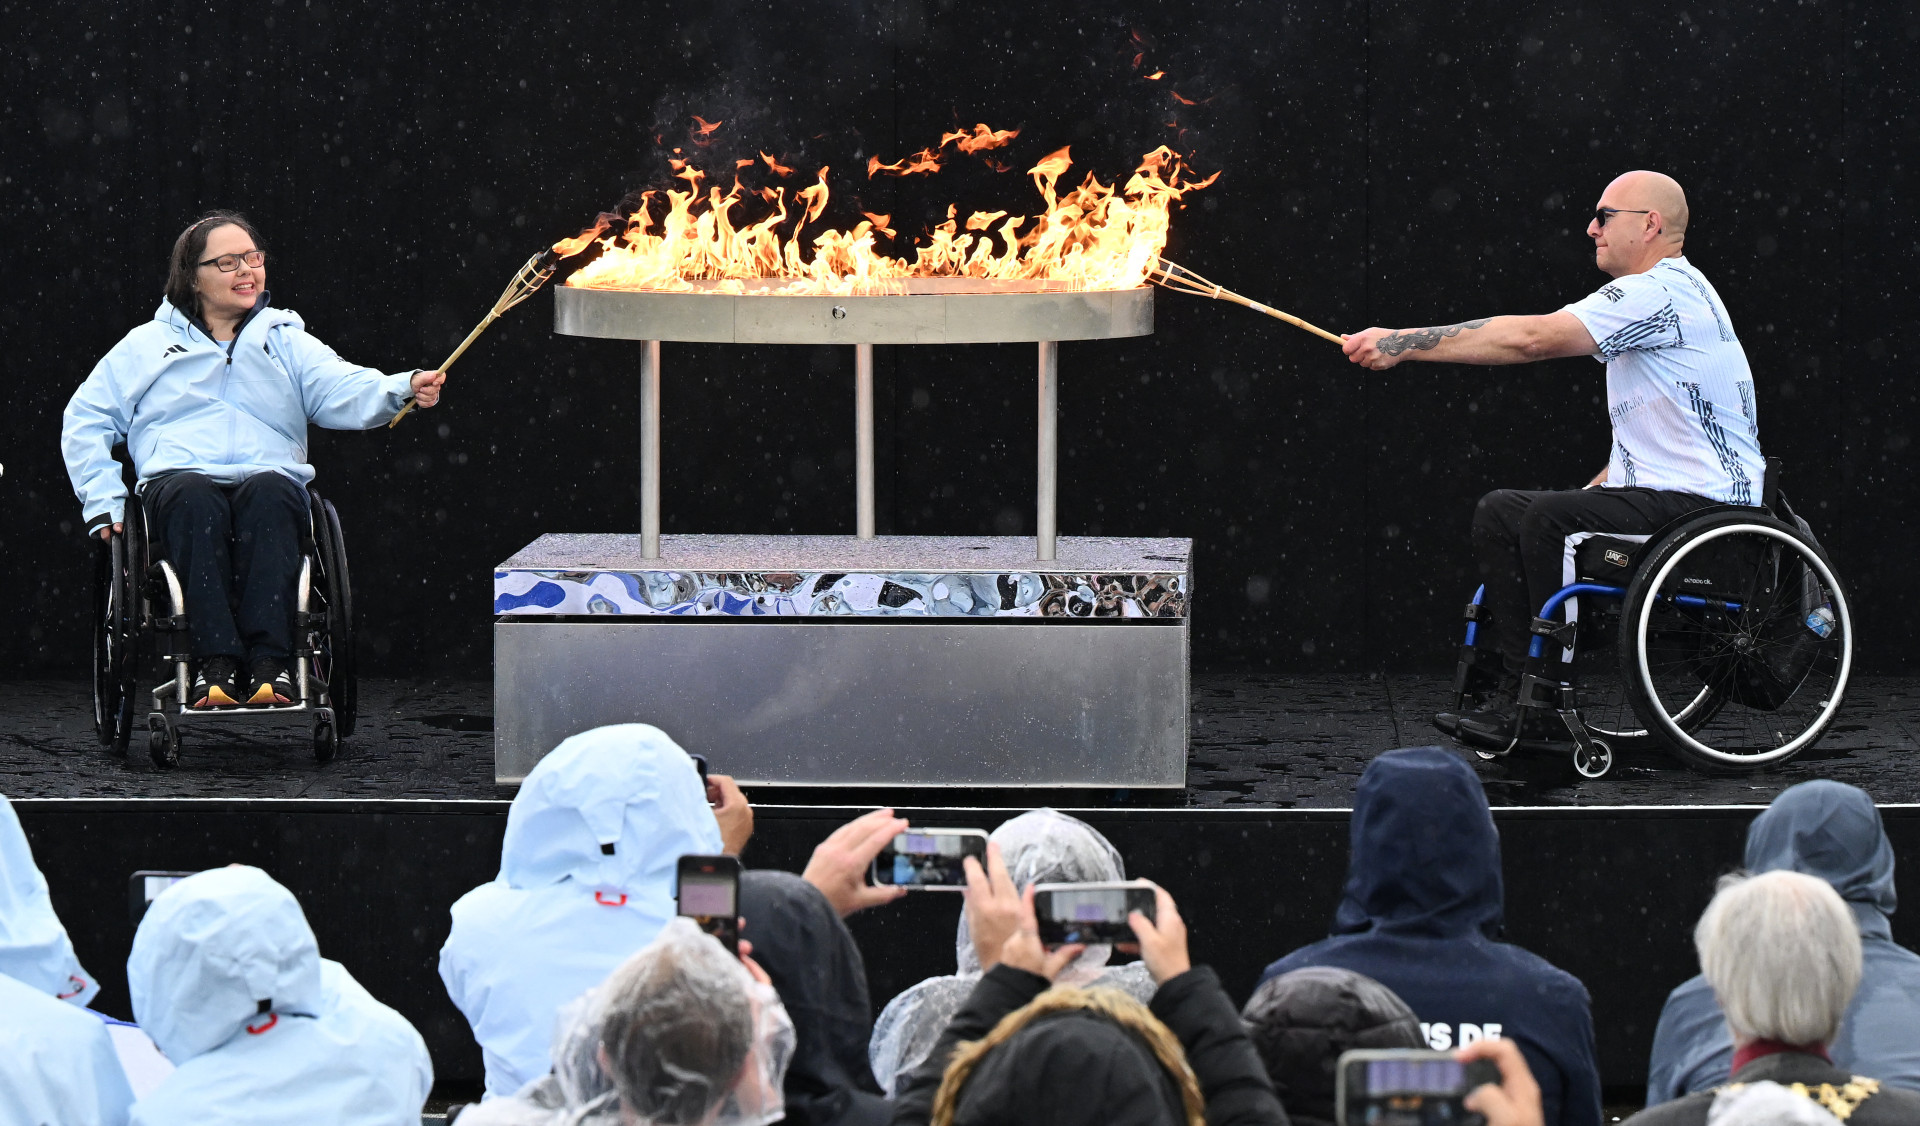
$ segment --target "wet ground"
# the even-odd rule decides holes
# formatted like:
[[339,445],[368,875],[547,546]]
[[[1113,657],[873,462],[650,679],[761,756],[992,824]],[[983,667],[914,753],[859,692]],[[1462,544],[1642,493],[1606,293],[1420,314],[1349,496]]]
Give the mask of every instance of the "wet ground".
[[[93,740],[88,686],[72,679],[0,683],[0,792],[14,797],[506,798],[513,792],[492,782],[491,684],[481,681],[409,681],[363,680],[360,728],[332,764],[313,763],[306,728],[290,720],[273,726],[189,732],[179,768],[164,772],[148,763],[143,739],[124,760],[113,758]],[[1356,780],[1370,758],[1389,748],[1439,741],[1426,718],[1448,703],[1449,677],[1416,675],[1308,676],[1219,674],[1194,677],[1188,806],[1348,807]],[[1782,768],[1744,777],[1706,778],[1655,754],[1625,757],[1606,780],[1570,785],[1556,763],[1476,764],[1496,805],[1635,805],[1760,804],[1795,782],[1823,776],[1859,785],[1883,803],[1920,802],[1920,677],[1857,677],[1840,720],[1820,745]]]

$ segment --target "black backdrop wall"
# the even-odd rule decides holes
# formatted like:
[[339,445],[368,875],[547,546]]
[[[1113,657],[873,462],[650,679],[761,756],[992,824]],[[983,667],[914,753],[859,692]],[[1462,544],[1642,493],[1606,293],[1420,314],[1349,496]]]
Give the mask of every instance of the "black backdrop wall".
[[[578,5],[267,0],[234,10],[131,0],[110,6],[1,3],[0,238],[9,255],[0,320],[9,393],[0,420],[0,585],[13,599],[0,667],[16,674],[85,664],[86,551],[56,445],[59,409],[98,356],[155,308],[170,239],[200,208],[243,207],[269,236],[273,297],[349,358],[393,369],[436,363],[528,254],[664,171],[696,114],[723,122],[711,164],[764,149],[802,168],[834,167],[834,216],[889,210],[908,235],[946,200],[1018,210],[1033,198],[1020,170],[1059,144],[1109,178],[1164,140],[1225,175],[1177,215],[1170,255],[1208,275],[1334,328],[1443,323],[1492,312],[1545,312],[1596,287],[1583,218],[1609,177],[1632,166],[1669,170],[1692,192],[1691,254],[1723,292],[1759,375],[1763,436],[1854,588],[1867,664],[1901,665],[1920,605],[1904,586],[1920,537],[1910,520],[1917,221],[1906,193],[1920,149],[1909,114],[1920,13],[1886,0],[1670,4],[1625,0],[1547,5],[1385,0],[1025,4],[1010,0]],[[1602,367],[1586,359],[1498,371],[1420,366],[1363,374],[1322,341],[1226,305],[1163,294],[1155,337],[1062,348],[1062,525],[1068,533],[1191,535],[1197,540],[1199,665],[1327,670],[1444,663],[1469,576],[1464,524],[1485,488],[1582,483],[1605,458]],[[636,349],[553,336],[545,296],[509,316],[456,369],[444,406],[388,431],[315,434],[312,459],[342,511],[358,577],[365,663],[376,673],[485,672],[490,566],[542,532],[636,529]],[[851,531],[851,350],[667,346],[665,524],[672,531]],[[882,533],[1031,532],[1033,476],[1030,348],[878,349]],[[976,120],[1021,129],[1006,176],[969,162],[928,182],[866,181],[866,157],[895,158]]]

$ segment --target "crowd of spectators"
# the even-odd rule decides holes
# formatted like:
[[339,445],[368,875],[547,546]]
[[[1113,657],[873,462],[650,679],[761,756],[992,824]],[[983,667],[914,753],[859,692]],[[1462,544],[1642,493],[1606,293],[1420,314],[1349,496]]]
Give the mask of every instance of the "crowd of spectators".
[[[1155,912],[1130,915],[1131,943],[1048,947],[1038,934],[1033,885],[1125,879],[1120,851],[1085,822],[1045,808],[1009,819],[990,835],[983,864],[970,857],[953,973],[918,982],[874,1013],[861,951],[844,919],[905,894],[867,882],[868,864],[907,824],[886,809],[853,820],[820,843],[802,874],[750,869],[740,878],[738,954],[674,910],[678,857],[742,851],[753,832],[752,806],[728,777],[702,774],[666,733],[626,724],[571,737],[530,772],[510,810],[498,877],[458,900],[438,967],[483,1053],[487,1097],[452,1113],[463,1126],[760,1126],[781,1121],[807,1126],[1332,1125],[1338,1058],[1349,1049],[1444,1048],[1501,1076],[1465,1099],[1492,1126],[1596,1126],[1603,1118],[1589,995],[1579,980],[1504,939],[1500,841],[1475,772],[1438,747],[1386,752],[1368,767],[1355,794],[1348,877],[1327,938],[1275,960],[1242,1008],[1193,952],[1174,892],[1155,884]],[[126,968],[134,1021],[116,1021],[88,1007],[99,987],[78,961],[10,805],[0,798],[0,1124],[318,1122],[412,1126],[432,1088],[432,1068],[420,1034],[321,953],[295,896],[258,869],[236,865],[191,875],[157,896],[139,924]],[[1920,959],[1891,941],[1894,858],[1873,802],[1852,786],[1814,781],[1787,789],[1750,826],[1743,870],[1723,878],[1693,935],[1702,975],[1675,988],[1658,1020],[1643,1124],[1920,1123]]]

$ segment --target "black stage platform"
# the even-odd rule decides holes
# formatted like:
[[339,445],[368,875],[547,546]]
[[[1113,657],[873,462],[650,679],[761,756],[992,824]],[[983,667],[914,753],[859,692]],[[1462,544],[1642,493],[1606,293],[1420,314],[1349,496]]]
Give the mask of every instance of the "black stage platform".
[[[0,682],[0,792],[15,797],[510,799],[513,789],[492,782],[492,690],[489,682],[362,680],[360,728],[336,762],[317,768],[308,757],[303,729],[291,726],[220,737],[193,730],[177,770],[162,772],[149,765],[141,743],[124,763],[107,757],[91,735],[89,687],[78,680]],[[1164,804],[1192,808],[1348,808],[1355,779],[1374,755],[1387,748],[1440,742],[1427,717],[1449,703],[1450,676],[1395,674],[1342,676],[1217,674],[1194,676],[1188,789],[1165,800],[1113,794],[1071,795],[1098,804]],[[1855,677],[1841,719],[1814,751],[1777,770],[1747,777],[1706,778],[1657,755],[1625,758],[1608,779],[1574,785],[1552,770],[1517,770],[1476,762],[1494,805],[1707,805],[1764,803],[1786,786],[1820,776],[1859,785],[1881,803],[1920,802],[1920,676]],[[842,794],[840,800],[945,804],[989,794]],[[725,770],[723,748],[692,748],[708,755],[716,770]],[[757,794],[758,800],[815,800],[801,793]]]
[[[0,791],[12,796],[83,958],[105,982],[98,1008],[129,1016],[121,967],[132,936],[125,881],[135,868],[188,870],[236,861],[261,865],[301,897],[324,950],[414,1021],[429,1041],[443,1090],[472,1090],[480,1076],[479,1054],[434,971],[452,900],[495,874],[509,791],[491,783],[489,687],[475,683],[365,683],[363,728],[351,753],[325,768],[311,765],[298,732],[189,744],[180,770],[160,774],[138,752],[118,763],[93,744],[84,685],[51,680],[0,685]],[[1591,992],[1609,1102],[1634,1099],[1664,992],[1695,972],[1689,932],[1718,875],[1737,865],[1745,826],[1761,804],[1790,783],[1823,776],[1859,784],[1881,802],[1899,859],[1902,899],[1920,904],[1920,807],[1910,758],[1920,726],[1920,684],[1902,677],[1860,680],[1847,716],[1814,757],[1753,778],[1705,779],[1655,760],[1631,762],[1619,778],[1578,785],[1510,778],[1480,763],[1504,840],[1508,936],[1581,977]],[[1423,716],[1444,700],[1444,679],[1400,675],[1349,678],[1240,675],[1195,678],[1192,780],[1182,807],[1075,809],[1116,843],[1132,873],[1159,879],[1175,892],[1192,927],[1196,956],[1217,966],[1233,993],[1244,998],[1265,962],[1325,934],[1346,865],[1346,821],[1353,783],[1370,758],[1386,748],[1430,741]],[[854,919],[877,1006],[920,977],[951,970],[955,899],[925,894]],[[799,870],[816,841],[864,807],[781,804],[758,794],[758,827],[746,863]],[[1018,808],[1011,799],[969,809],[954,794],[938,808],[914,808],[895,795],[916,823],[993,827]],[[1920,947],[1920,911],[1895,916],[1896,939]]]

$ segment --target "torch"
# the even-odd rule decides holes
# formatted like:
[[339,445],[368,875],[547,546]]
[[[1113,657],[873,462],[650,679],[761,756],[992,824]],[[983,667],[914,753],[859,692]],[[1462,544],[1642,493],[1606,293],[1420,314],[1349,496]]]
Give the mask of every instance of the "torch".
[[1287,313],[1257,302],[1226,289],[1183,267],[1164,258],[1156,258],[1149,272],[1149,280],[1163,287],[1212,299],[1220,299],[1241,305],[1291,324],[1337,344],[1345,343],[1343,338]]
[[[593,228],[572,239],[563,240],[533,255],[520,268],[488,312],[437,370],[443,373],[452,366],[487,328],[509,309],[529,298],[547,283],[564,260],[584,250],[609,226],[620,220],[619,215],[601,214]],[[415,400],[411,397],[387,424],[391,429],[414,409]]]

